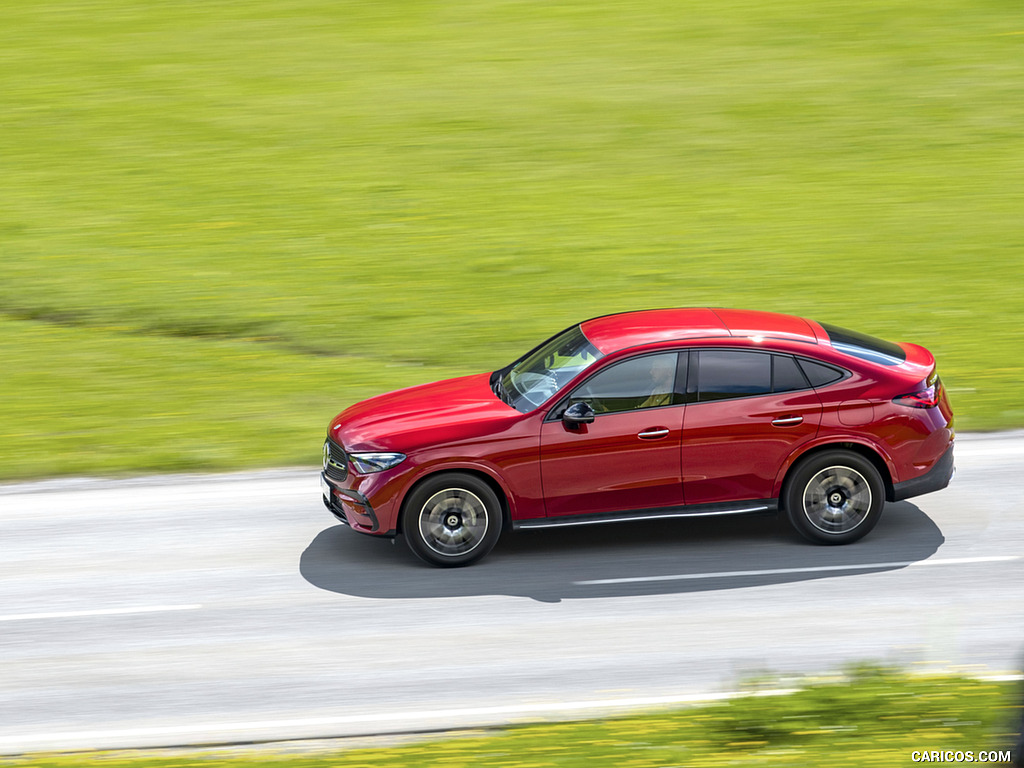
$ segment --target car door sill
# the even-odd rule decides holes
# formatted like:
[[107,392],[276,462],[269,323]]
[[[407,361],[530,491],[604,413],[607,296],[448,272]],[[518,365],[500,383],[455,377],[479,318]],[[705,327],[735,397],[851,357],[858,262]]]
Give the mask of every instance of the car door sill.
[[512,526],[514,530],[521,530],[575,526],[687,517],[700,517],[768,513],[778,512],[778,499],[763,499],[743,502],[690,505],[676,507],[556,517],[541,518],[513,521]]

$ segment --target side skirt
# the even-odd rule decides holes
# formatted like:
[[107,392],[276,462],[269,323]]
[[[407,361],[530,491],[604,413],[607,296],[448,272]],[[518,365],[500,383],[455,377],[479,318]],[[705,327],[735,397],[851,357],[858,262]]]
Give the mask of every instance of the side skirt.
[[706,504],[617,512],[530,519],[519,521],[512,521],[512,530],[521,530],[563,527],[674,518],[776,513],[779,507],[777,498],[742,502]]

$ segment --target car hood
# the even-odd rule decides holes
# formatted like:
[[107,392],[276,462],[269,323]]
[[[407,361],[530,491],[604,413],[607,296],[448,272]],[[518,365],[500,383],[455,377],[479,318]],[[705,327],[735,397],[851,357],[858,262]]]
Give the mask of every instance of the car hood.
[[330,436],[350,451],[395,451],[409,453],[422,446],[456,442],[494,434],[521,419],[523,415],[496,397],[489,384],[490,374],[483,373],[421,385],[377,396],[358,403],[345,410],[332,421],[329,428]]

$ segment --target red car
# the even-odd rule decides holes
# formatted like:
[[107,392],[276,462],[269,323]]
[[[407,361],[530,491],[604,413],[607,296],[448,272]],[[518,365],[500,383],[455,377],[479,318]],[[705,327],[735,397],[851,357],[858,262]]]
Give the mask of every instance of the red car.
[[817,543],[842,544],[860,539],[877,524],[885,501],[897,501],[947,487],[953,473],[953,415],[931,352],[913,343],[895,344],[849,330],[788,315],[742,310],[692,308],[651,310],[597,317],[566,329],[501,370],[432,383],[381,395],[351,406],[331,422],[324,448],[323,499],[337,519],[357,531],[391,538],[401,533],[414,553],[433,566],[463,566],[484,557],[504,530],[580,525],[657,518],[783,511],[800,534]]

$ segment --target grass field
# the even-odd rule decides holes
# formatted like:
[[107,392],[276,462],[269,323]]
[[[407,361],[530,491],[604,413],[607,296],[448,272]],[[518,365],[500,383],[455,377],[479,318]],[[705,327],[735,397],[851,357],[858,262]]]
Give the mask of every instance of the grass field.
[[972,752],[977,763],[1004,764],[991,759],[993,751],[1004,756],[1016,742],[1020,711],[1015,685],[944,676],[920,677],[885,669],[864,668],[845,683],[819,683],[785,696],[743,698],[672,712],[584,722],[530,725],[402,746],[331,752],[304,752],[301,743],[284,750],[180,752],[172,755],[142,752],[0,758],[0,764],[20,768],[181,768],[188,766],[235,768],[256,764],[289,768],[575,768],[725,768],[729,766],[784,768],[898,768],[920,764],[913,753],[924,751]]
[[0,479],[316,463],[327,420],[343,406],[374,393],[449,375],[490,370],[576,319],[630,308],[711,304],[793,312],[928,346],[938,355],[962,431],[1024,426],[1018,383],[1024,370],[1024,6],[1008,0],[868,1],[857,3],[638,0],[611,4],[564,0],[191,2],[0,2]]

